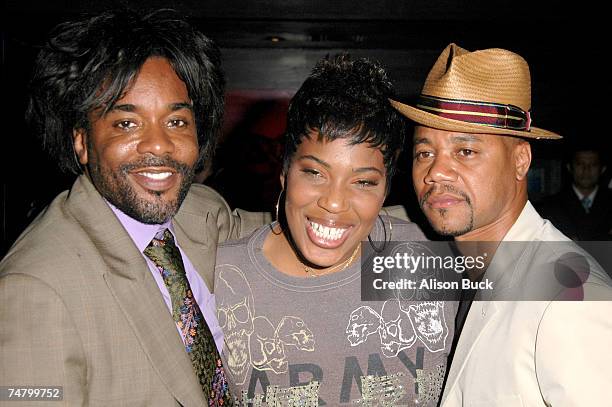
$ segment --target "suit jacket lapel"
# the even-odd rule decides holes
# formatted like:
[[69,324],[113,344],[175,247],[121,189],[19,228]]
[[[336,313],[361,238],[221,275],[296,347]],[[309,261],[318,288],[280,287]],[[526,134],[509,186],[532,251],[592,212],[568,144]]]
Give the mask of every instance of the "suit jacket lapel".
[[207,208],[200,206],[194,208],[194,203],[188,196],[182,204],[179,212],[173,220],[173,224],[178,244],[185,253],[212,293],[214,280],[214,266],[216,254],[216,245],[217,235],[208,230],[207,226],[208,216]]
[[[441,407],[449,397],[453,397],[453,392],[464,369],[481,336],[489,323],[494,320],[495,316],[503,305],[504,301],[474,301],[469,311],[462,331],[459,338],[442,398]],[[528,200],[519,216],[502,241],[495,254],[489,267],[499,280],[502,275],[505,279],[515,273],[521,258],[525,253],[526,243],[536,239],[536,232],[541,226],[543,221]],[[508,244],[503,242],[524,242],[520,243]]]
[[106,267],[103,277],[118,305],[124,314],[152,365],[175,398],[184,406],[200,406],[206,403],[201,387],[194,373],[192,365],[177,331],[176,326],[143,257],[108,206],[91,183],[85,176],[81,176],[75,183],[68,198],[67,208],[87,232],[95,245],[99,250]]
[[441,406],[446,400],[452,393],[474,348],[477,344],[486,327],[493,319],[499,308],[497,302],[474,301],[471,306],[469,311],[462,331],[460,335],[451,365],[446,385],[444,391]]

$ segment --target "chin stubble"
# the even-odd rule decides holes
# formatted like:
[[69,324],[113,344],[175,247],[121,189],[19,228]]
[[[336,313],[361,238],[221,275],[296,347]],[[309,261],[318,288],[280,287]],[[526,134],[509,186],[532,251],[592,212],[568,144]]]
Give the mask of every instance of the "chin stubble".
[[[146,224],[160,224],[165,222],[175,215],[188,192],[194,176],[194,167],[190,166],[167,157],[147,157],[138,161],[122,165],[115,172],[101,167],[96,163],[91,163],[89,167],[90,175],[94,184],[103,197],[120,210],[134,219]],[[128,180],[129,172],[144,167],[154,167],[162,166],[174,169],[181,177],[180,185],[176,198],[166,202],[162,197],[162,192],[156,191],[148,191],[148,196],[154,199],[147,200],[140,197]]]
[[474,213],[470,198],[462,191],[459,190],[450,185],[443,184],[432,188],[426,192],[419,202],[419,204],[424,214],[427,216],[427,212],[425,210],[427,200],[435,191],[436,193],[445,192],[452,193],[460,196],[464,199],[469,209],[469,221],[461,228],[450,228],[444,221],[448,219],[451,216],[446,208],[433,209],[429,208],[431,210],[436,211],[443,220],[442,225],[438,226],[428,217],[428,221],[436,232],[437,233],[443,236],[448,236],[455,237],[463,235],[473,230],[474,224]]

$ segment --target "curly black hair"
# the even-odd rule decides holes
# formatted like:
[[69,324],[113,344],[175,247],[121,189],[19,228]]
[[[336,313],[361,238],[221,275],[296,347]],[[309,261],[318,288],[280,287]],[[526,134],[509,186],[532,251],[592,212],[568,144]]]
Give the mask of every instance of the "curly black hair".
[[286,173],[293,157],[303,139],[314,133],[318,135],[318,140],[332,141],[339,138],[349,139],[351,145],[363,143],[368,143],[371,147],[380,149],[383,155],[387,176],[387,187],[394,172],[397,157],[402,148],[407,130],[407,121],[391,106],[389,99],[395,96],[393,86],[384,69],[379,63],[363,58],[353,59],[347,54],[326,56],[317,63],[311,73],[291,100],[288,113],[285,138],[284,171]]
[[131,10],[120,10],[77,21],[62,23],[55,28],[37,57],[30,85],[30,96],[26,118],[38,135],[44,148],[58,164],[63,171],[78,174],[83,172],[74,155],[72,134],[74,129],[89,129],[88,114],[99,108],[101,116],[107,113],[124,94],[146,60],[151,57],[162,57],[167,59],[187,88],[189,96],[193,102],[200,152],[196,170],[201,169],[206,158],[210,157],[215,146],[223,115],[223,96],[225,81],[220,66],[220,53],[218,48],[211,40],[184,21],[172,10],[159,10],[144,14]]

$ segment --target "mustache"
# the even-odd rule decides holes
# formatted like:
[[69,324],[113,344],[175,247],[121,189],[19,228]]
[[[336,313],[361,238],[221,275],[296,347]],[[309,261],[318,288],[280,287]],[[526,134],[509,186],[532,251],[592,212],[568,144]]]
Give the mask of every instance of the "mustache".
[[471,200],[467,194],[451,185],[447,184],[436,184],[430,188],[423,196],[419,201],[419,205],[423,208],[425,203],[432,194],[437,193],[451,193],[460,196],[465,200],[468,205],[471,205]]
[[179,173],[185,175],[193,172],[193,167],[186,164],[173,159],[170,157],[166,157],[146,156],[136,161],[124,164],[120,166],[120,170],[125,173],[141,168],[146,167],[166,167],[171,168],[175,170]]

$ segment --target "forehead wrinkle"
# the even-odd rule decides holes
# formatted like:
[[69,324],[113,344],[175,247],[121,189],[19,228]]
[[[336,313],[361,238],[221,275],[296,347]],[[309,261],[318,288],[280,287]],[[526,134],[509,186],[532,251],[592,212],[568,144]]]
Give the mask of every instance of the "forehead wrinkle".
[[482,138],[474,134],[465,133],[467,134],[463,134],[455,135],[451,136],[451,142],[454,143],[475,142],[483,142]]

